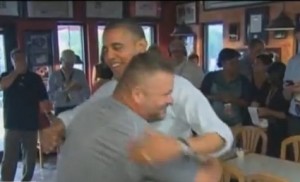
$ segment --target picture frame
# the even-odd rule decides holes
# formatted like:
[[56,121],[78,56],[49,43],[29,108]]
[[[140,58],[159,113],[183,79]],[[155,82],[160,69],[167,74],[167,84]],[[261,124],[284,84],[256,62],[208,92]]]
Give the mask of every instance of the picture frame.
[[269,32],[265,30],[269,23],[269,6],[261,6],[263,7],[247,8],[245,11],[245,26],[244,24],[245,30],[245,34],[244,32],[245,37],[244,44],[247,45],[251,39],[258,38],[264,41],[266,45],[268,44],[269,36]]
[[73,18],[73,1],[27,1],[26,7],[27,13],[27,17],[30,18]]
[[21,8],[20,1],[0,1],[0,16],[4,16],[19,17],[21,13]]
[[272,2],[273,1],[203,1],[203,9],[204,11],[208,11],[224,9],[234,8],[250,6],[260,5]]
[[95,18],[114,19],[120,19],[124,17],[124,2],[122,1],[86,1],[86,17],[89,18]]
[[27,30],[29,31],[25,31],[25,43],[26,57],[29,67],[32,69],[36,67],[46,66],[49,65],[53,65],[53,52],[54,40],[53,31],[51,30]]
[[197,2],[195,1],[196,2],[183,3],[177,4],[176,7],[176,23],[179,24],[185,23],[186,24],[193,24],[197,23],[197,15],[198,17],[197,10]]
[[157,19],[161,17],[161,2],[159,1],[131,1],[130,4],[131,9],[130,13],[131,17],[142,18],[153,18]]

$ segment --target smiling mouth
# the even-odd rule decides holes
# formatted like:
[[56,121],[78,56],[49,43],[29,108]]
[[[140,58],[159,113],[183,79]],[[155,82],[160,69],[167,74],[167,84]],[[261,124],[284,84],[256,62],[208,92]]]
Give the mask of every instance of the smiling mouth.
[[112,68],[116,68],[120,66],[120,63],[114,63],[113,65],[112,63]]

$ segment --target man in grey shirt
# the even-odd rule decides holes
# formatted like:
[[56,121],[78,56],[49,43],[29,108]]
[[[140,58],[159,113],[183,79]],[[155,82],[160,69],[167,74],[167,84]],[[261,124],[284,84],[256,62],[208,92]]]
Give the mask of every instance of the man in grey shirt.
[[[196,158],[183,155],[182,150],[182,143],[175,139],[169,136],[165,136],[164,140],[171,143],[172,150],[167,154],[173,156],[174,160],[152,165],[139,165],[134,163],[129,160],[128,147],[128,143],[138,140],[144,134],[145,130],[150,131],[154,134],[164,135],[151,130],[147,122],[156,121],[164,118],[166,114],[166,109],[168,105],[172,104],[173,100],[171,96],[174,79],[173,71],[167,62],[161,60],[150,53],[143,53],[134,57],[119,82],[112,96],[102,99],[89,105],[87,109],[82,110],[76,114],[75,118],[68,128],[66,134],[67,138],[61,149],[61,154],[58,161],[58,174],[57,178],[58,182],[91,182],[95,181],[116,182],[136,182],[148,180],[159,182],[190,182],[199,181],[201,174],[198,168],[200,164]],[[141,157],[147,158],[147,153],[141,153]],[[209,179],[212,181],[219,181],[218,177],[214,176],[216,180]]]

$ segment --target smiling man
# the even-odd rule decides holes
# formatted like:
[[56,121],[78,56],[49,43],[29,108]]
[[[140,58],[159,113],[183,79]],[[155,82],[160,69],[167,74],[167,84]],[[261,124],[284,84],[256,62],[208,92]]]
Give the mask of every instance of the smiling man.
[[[156,129],[166,134],[180,139],[182,146],[181,154],[188,155],[196,153],[204,155],[219,155],[230,149],[233,141],[233,137],[231,131],[228,126],[219,119],[211,107],[208,101],[201,92],[197,89],[187,80],[179,76],[175,76],[172,96],[174,100],[173,104],[167,109],[166,117],[160,122],[155,122],[150,125]],[[119,20],[106,26],[103,36],[103,40],[105,60],[113,72],[115,79],[107,83],[94,93],[88,101],[77,107],[74,110],[62,113],[59,118],[51,118],[55,121],[53,127],[43,130],[42,140],[43,146],[46,151],[51,150],[59,144],[62,138],[64,131],[74,119],[76,113],[87,108],[91,104],[103,97],[111,95],[117,84],[117,80],[121,79],[124,71],[134,55],[145,52],[147,48],[147,44],[142,27],[130,20]],[[172,154],[172,148],[170,142],[162,143],[164,135],[158,135],[155,140],[150,140],[146,137],[139,141],[139,144],[145,142],[145,145],[131,145],[137,150],[132,150],[132,159],[142,163],[147,163],[146,158],[151,160],[152,163],[163,161],[167,161],[173,158]],[[139,156],[142,150],[147,153],[147,157],[143,159],[133,156]],[[192,137],[192,130],[199,135],[196,137]],[[158,150],[162,153],[157,152]]]

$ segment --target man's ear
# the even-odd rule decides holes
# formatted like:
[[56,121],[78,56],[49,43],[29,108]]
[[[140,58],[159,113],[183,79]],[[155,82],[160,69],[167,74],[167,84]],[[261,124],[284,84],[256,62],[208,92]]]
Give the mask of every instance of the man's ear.
[[131,93],[132,95],[132,97],[135,103],[139,104],[143,102],[144,98],[144,96],[143,91],[141,87],[137,87],[133,88]]
[[147,50],[148,44],[146,40],[144,39],[139,40],[136,44],[136,45],[138,52],[143,53],[141,52],[146,52]]

